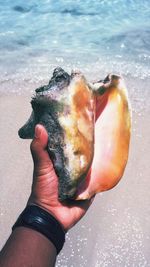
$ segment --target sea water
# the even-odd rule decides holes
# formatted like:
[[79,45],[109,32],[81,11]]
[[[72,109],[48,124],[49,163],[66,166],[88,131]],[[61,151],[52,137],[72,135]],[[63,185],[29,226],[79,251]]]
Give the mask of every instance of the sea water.
[[13,1],[9,0],[4,1],[0,0],[0,79],[2,92],[11,90],[14,92],[21,92],[30,88],[30,84],[40,84],[47,81],[50,77],[54,67],[61,66],[70,71],[74,68],[80,69],[90,79],[104,78],[106,74],[113,72],[134,77],[138,77],[144,79],[150,76],[150,4],[149,0],[83,0],[57,0],[35,0],[25,1],[17,0]]

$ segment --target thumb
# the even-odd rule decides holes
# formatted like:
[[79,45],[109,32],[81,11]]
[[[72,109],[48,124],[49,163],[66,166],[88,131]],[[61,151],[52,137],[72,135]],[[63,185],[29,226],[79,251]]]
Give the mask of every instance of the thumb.
[[51,161],[49,157],[49,155],[47,151],[48,135],[46,130],[42,125],[38,124],[37,124],[35,128],[35,135],[30,147],[31,148],[31,152],[34,164],[38,164],[39,165],[47,163],[51,163]]

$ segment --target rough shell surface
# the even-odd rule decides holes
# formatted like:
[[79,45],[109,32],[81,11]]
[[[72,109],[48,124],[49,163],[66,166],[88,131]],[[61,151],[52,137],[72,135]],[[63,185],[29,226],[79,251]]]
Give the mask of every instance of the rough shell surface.
[[59,179],[59,198],[62,200],[75,197],[77,186],[85,177],[92,162],[94,149],[94,118],[95,110],[93,94],[86,80],[82,74],[74,72],[70,75],[60,68],[54,70],[53,75],[48,85],[36,89],[36,93],[31,102],[33,111],[30,118],[24,126],[19,131],[19,136],[22,138],[33,138],[35,125],[38,123],[42,124],[46,129],[48,133],[48,150],[50,157],[53,161],[54,167]]

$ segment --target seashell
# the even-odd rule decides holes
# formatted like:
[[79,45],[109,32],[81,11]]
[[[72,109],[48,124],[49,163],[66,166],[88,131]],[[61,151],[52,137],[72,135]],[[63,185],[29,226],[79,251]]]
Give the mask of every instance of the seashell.
[[31,102],[33,111],[30,118],[27,122],[19,131],[20,138],[33,138],[35,125],[39,123],[45,127],[48,133],[48,152],[52,161],[59,180],[59,200],[64,200],[70,198],[81,200],[89,198],[99,192],[107,190],[115,186],[122,176],[127,162],[129,146],[131,122],[126,88],[121,77],[114,75],[107,76],[105,80],[93,84],[89,84],[80,72],[72,72],[70,75],[61,68],[56,68],[48,85],[36,89],[36,93]]
[[56,68],[53,73],[53,75],[48,85],[36,89],[36,93],[31,102],[33,111],[30,118],[24,126],[19,131],[19,136],[22,138],[33,138],[35,125],[38,123],[42,124],[46,129],[48,133],[48,151],[59,179],[59,198],[62,200],[75,197],[77,186],[86,176],[93,158],[94,146],[94,116],[95,114],[94,99],[93,93],[89,87],[87,82],[83,75],[79,72],[74,72],[70,75],[60,68]]

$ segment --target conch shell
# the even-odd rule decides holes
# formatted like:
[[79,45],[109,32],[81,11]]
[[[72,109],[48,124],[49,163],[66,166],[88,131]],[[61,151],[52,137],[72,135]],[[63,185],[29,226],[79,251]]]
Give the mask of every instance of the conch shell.
[[33,138],[35,125],[39,123],[45,127],[48,133],[48,152],[53,162],[56,173],[59,179],[59,199],[63,200],[71,198],[76,199],[86,199],[101,191],[108,190],[118,182],[122,175],[127,162],[130,136],[130,112],[128,107],[128,103],[125,86],[122,80],[119,76],[113,75],[108,76],[105,80],[93,84],[89,84],[80,72],[74,72],[70,75],[61,68],[56,68],[48,85],[36,89],[36,93],[31,102],[33,110],[31,116],[27,122],[19,131],[20,138]]
[[[123,175],[127,163],[128,157],[130,140],[131,130],[131,110],[127,94],[127,91],[123,80],[120,76],[114,75],[108,75],[102,84],[97,82],[93,87],[98,91],[95,91],[96,101],[96,112],[95,135],[95,139],[94,156],[91,169],[90,169],[85,181],[80,184],[78,188],[77,195],[77,200],[84,199],[88,199],[92,196],[99,192],[105,191],[110,189],[114,187],[119,181]],[[104,93],[100,96],[100,89]]]

